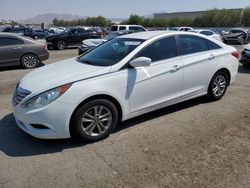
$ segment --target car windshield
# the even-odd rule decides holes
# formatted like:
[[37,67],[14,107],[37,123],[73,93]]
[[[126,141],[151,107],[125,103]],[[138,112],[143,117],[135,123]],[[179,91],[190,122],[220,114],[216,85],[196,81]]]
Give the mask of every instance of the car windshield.
[[96,66],[110,66],[114,65],[120,61],[124,58],[138,46],[145,40],[138,39],[124,38],[116,38],[102,44],[86,54],[77,58],[78,61],[83,63],[90,64]]

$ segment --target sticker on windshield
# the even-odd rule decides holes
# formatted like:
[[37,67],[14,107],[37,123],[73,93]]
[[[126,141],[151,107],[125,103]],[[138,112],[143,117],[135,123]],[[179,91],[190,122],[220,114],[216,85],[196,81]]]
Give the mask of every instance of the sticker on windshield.
[[142,42],[134,41],[125,41],[124,44],[126,45],[137,46]]

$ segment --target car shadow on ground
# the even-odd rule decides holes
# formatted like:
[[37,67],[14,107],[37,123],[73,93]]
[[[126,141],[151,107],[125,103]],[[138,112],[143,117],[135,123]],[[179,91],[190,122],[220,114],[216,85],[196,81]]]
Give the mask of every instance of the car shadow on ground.
[[[9,156],[14,157],[21,157],[37,155],[46,154],[57,153],[69,148],[83,147],[90,143],[83,143],[76,141],[72,139],[52,140],[47,140],[37,139],[30,136],[19,129],[16,124],[12,113],[4,117],[0,122],[0,151]],[[195,106],[201,104],[209,102],[206,97],[202,97],[188,101],[175,105],[158,110],[126,121],[120,124],[112,134],[116,134],[118,132],[128,128],[139,124],[143,126],[141,123],[169,114]]]
[[238,69],[238,72],[244,74],[250,74],[250,64],[249,67],[243,67],[241,64]]
[[[22,66],[18,65],[14,65],[16,66],[12,66],[0,67],[0,72],[8,71],[17,70],[25,70]],[[41,62],[38,67],[41,67],[45,65],[43,62]]]
[[58,51],[69,50],[78,49],[79,46],[70,46],[62,50],[59,50],[55,48],[49,48],[48,51]]

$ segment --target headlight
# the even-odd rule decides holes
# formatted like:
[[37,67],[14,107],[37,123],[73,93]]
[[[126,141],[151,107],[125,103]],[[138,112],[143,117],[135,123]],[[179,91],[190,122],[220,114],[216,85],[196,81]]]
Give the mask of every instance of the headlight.
[[56,88],[49,90],[34,97],[27,101],[23,104],[22,105],[23,108],[38,108],[43,107],[53,102],[54,101],[64,93],[65,93],[72,84],[67,84],[60,86]]

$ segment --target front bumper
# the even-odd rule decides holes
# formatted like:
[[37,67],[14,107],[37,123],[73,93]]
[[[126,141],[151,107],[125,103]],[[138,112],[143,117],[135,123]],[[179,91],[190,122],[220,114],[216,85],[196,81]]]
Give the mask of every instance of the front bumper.
[[242,52],[240,62],[245,64],[249,64],[250,62],[250,51],[246,51],[246,50]]
[[[71,106],[61,102],[55,101],[43,108],[35,109],[28,109],[22,108],[20,102],[16,107],[13,103],[13,112],[17,125],[25,132],[29,134],[34,137],[44,139],[54,139],[69,138],[70,136],[69,126],[70,122],[70,118],[73,112],[73,110]],[[38,128],[33,125],[41,125],[45,127],[46,128]]]

